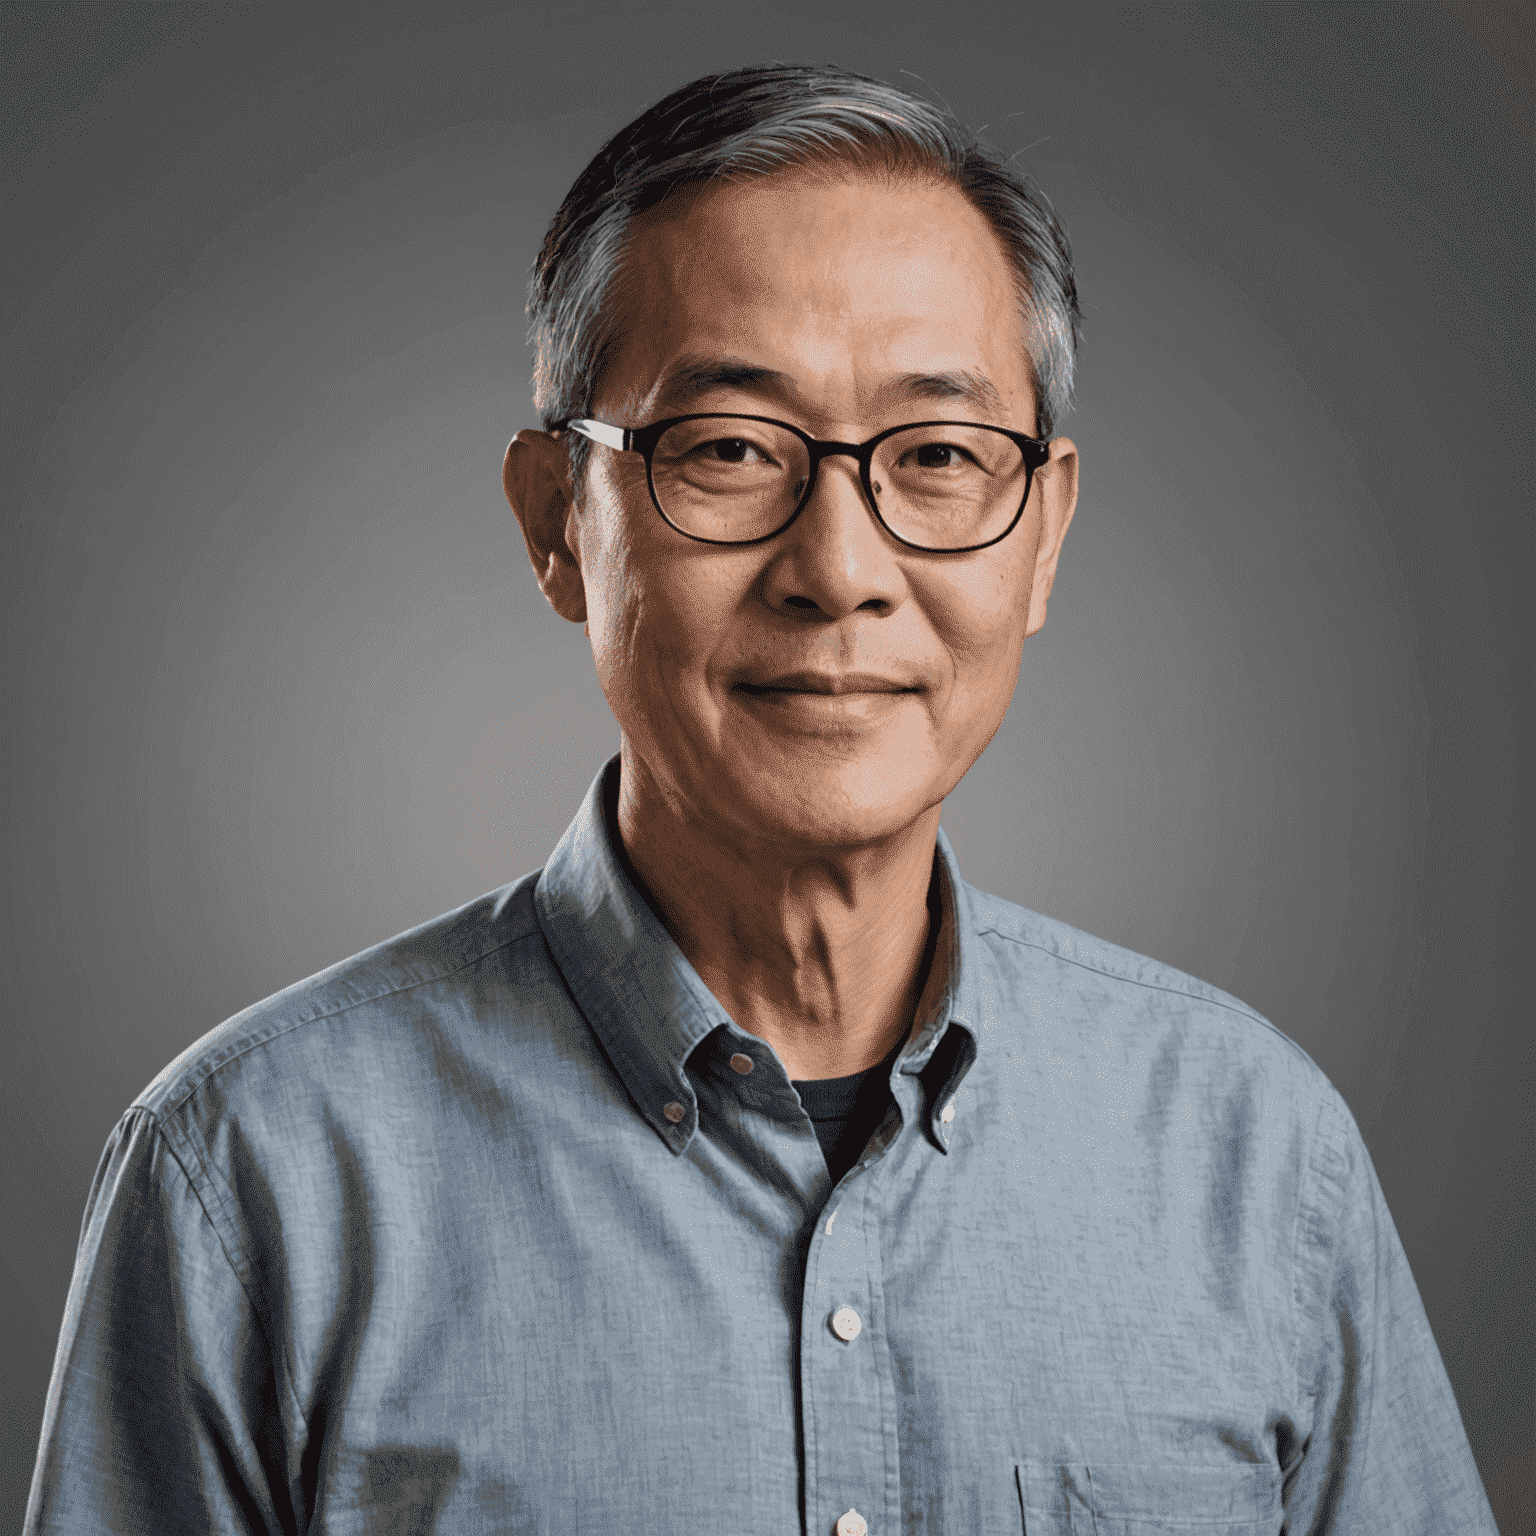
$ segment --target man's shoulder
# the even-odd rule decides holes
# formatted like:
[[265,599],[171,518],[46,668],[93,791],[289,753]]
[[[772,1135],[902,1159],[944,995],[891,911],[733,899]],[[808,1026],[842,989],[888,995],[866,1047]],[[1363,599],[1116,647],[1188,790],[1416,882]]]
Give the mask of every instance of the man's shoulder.
[[456,984],[469,985],[477,968],[496,963],[512,972],[498,981],[515,985],[519,969],[543,966],[543,945],[539,939],[536,954],[519,964],[518,947],[540,935],[532,901],[538,871],[335,964],[244,1009],[197,1040],[165,1067],[135,1101],[134,1107],[148,1109],[163,1119],[174,1114],[206,1083],[233,1064],[280,1041],[287,1073],[302,1077],[335,1056],[338,1032],[365,1033],[372,1044],[383,1046],[382,1036],[397,1024],[412,1027],[433,1010],[429,997]]
[[1317,1093],[1333,1096],[1332,1084],[1300,1046],[1244,1001],[1186,972],[1004,899],[967,887],[974,929],[993,957],[1002,990],[1028,996],[1032,1012],[1043,1022],[1054,1019],[1075,1034],[1086,1026],[1164,1051],[1176,1046],[1225,1054],[1238,1069],[1264,1067],[1284,1073]]

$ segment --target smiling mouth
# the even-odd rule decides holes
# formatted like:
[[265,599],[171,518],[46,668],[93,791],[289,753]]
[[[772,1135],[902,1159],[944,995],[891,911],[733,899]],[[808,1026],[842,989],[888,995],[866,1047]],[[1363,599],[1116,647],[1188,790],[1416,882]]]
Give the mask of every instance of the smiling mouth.
[[840,677],[829,677],[817,675],[790,675],[764,683],[737,682],[735,688],[753,697],[767,697],[787,695],[819,695],[829,697],[876,694],[895,695],[918,692],[917,687],[863,674],[851,674]]

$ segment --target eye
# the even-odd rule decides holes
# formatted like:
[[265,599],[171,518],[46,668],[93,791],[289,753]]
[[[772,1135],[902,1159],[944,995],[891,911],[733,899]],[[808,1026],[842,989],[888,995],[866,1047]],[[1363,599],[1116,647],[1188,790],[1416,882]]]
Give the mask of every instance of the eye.
[[723,438],[702,442],[691,451],[694,456],[712,462],[736,465],[741,465],[753,462],[769,462],[768,457],[756,446],[743,438]]
[[970,462],[970,457],[958,445],[937,442],[922,445],[915,450],[914,455],[917,466],[926,469],[949,469],[958,468]]

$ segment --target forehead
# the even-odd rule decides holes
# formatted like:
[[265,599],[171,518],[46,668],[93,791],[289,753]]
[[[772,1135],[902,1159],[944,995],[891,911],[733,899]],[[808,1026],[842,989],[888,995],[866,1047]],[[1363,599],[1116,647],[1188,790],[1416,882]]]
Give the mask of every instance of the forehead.
[[[850,422],[908,389],[913,379],[953,376],[985,381],[1002,410],[1028,424],[1033,415],[1033,394],[1015,277],[1000,239],[982,214],[952,185],[928,179],[789,173],[692,189],[642,216],[633,227],[619,297],[623,328],[600,392],[642,410],[671,402],[686,410],[691,362],[735,362],[781,376],[773,387],[807,411]],[[694,366],[690,376],[717,379],[719,371]]]

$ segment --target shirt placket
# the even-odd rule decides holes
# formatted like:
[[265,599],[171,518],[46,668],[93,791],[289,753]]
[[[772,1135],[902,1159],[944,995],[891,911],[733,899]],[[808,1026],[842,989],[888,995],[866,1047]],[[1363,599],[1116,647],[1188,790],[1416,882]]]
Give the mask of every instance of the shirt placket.
[[921,1087],[908,1077],[896,1083],[899,1121],[894,1112],[872,1139],[870,1147],[829,1198],[808,1247],[802,1307],[800,1357],[806,1530],[810,1536],[897,1536],[901,1529],[901,1482],[898,1416],[882,1281],[882,1188],[888,1150],[899,1135],[914,1123]]

